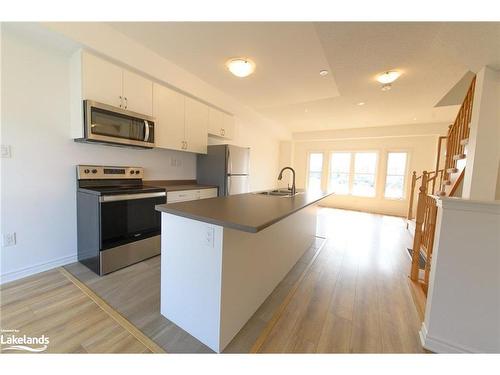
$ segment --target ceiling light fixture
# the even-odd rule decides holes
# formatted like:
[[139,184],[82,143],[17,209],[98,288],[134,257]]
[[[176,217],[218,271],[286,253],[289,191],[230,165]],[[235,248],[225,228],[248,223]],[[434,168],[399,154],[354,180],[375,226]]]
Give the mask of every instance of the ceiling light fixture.
[[358,102],[357,105],[360,106],[364,106],[365,104],[365,102]]
[[380,74],[376,76],[376,80],[381,83],[385,85],[386,84],[390,84],[399,78],[401,74],[401,72],[397,71],[387,71],[385,72]]
[[251,60],[247,58],[234,58],[226,61],[226,66],[231,73],[236,76],[242,78],[246,77],[253,73],[255,69],[255,63]]
[[323,77],[328,75],[329,74],[328,70],[320,70],[320,73],[319,71],[320,76],[324,76]]

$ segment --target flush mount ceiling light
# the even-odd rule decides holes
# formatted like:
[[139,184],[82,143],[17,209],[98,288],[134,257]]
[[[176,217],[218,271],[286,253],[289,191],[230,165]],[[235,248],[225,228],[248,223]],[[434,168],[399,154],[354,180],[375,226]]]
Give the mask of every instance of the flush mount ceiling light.
[[365,102],[358,102],[357,105],[360,106],[364,106],[365,104]]
[[320,70],[320,73],[319,71],[320,76],[324,76],[323,77],[328,75],[329,74],[328,70]]
[[385,72],[380,74],[376,76],[376,80],[384,85],[393,83],[396,80],[400,77],[401,73],[402,72],[394,71],[387,71]]
[[231,73],[236,76],[242,78],[246,77],[253,73],[255,69],[255,63],[251,60],[247,58],[234,58],[226,61],[226,66]]

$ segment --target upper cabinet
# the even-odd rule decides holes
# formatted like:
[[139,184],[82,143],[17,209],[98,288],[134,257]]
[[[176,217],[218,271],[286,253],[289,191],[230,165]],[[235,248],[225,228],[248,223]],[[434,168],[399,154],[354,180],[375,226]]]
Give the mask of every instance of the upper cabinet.
[[84,51],[81,55],[82,73],[82,93],[83,99],[93,100],[142,114],[152,116],[152,96],[153,82],[135,73],[120,67]]
[[147,115],[152,116],[153,112],[153,82],[137,74],[127,70],[123,70],[123,92],[124,108],[131,111]]
[[119,66],[82,49],[73,55],[71,63],[71,128],[72,138],[83,138],[83,100],[90,100],[95,101],[155,118],[155,147],[199,153],[207,153],[208,134],[227,139],[232,139],[234,135],[234,118],[201,102],[162,85],[155,83],[141,75]]
[[234,136],[234,117],[223,112],[213,108],[209,108],[209,112],[208,133],[217,137],[227,139],[232,139]]
[[188,97],[185,97],[185,120],[186,142],[186,149],[193,152],[206,154],[207,152],[208,121],[209,111],[209,107],[205,104]]
[[177,150],[184,150],[185,134],[185,96],[164,86],[155,83],[153,87],[153,115],[156,119],[155,128],[155,141],[156,147]]
[[122,107],[123,97],[122,91],[123,81],[123,69],[111,63],[82,51],[80,58],[81,58],[81,71],[80,75],[82,91],[81,95],[83,99],[87,99],[118,107]]
[[155,131],[155,139],[156,147],[199,153],[207,153],[207,147],[208,106],[202,103],[164,86],[155,83],[153,89],[154,117],[156,118]]
[[152,116],[153,112],[153,81],[94,55],[84,50],[80,50],[73,55],[71,62],[71,134],[72,138],[83,138],[83,100],[90,100],[135,112],[143,115]]

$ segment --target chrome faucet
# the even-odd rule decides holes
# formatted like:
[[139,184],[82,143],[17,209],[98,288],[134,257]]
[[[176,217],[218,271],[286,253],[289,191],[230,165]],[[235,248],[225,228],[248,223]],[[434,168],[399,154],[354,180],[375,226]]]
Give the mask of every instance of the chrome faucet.
[[292,183],[291,194],[293,197],[296,193],[295,175],[295,171],[293,168],[289,167],[284,167],[280,172],[278,178],[278,180],[282,180],[283,174],[284,171],[288,169],[289,170],[292,172],[293,181]]

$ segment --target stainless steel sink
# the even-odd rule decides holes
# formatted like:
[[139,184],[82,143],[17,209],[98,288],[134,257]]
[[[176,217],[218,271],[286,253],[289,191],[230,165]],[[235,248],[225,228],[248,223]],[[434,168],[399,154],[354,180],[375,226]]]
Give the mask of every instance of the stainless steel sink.
[[[277,190],[264,191],[253,193],[255,194],[273,196],[288,197],[292,197],[291,192],[290,190],[284,189],[275,189]],[[303,193],[304,192],[296,192],[296,194],[295,195]]]

